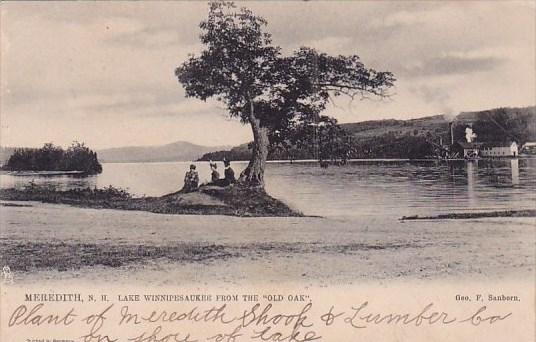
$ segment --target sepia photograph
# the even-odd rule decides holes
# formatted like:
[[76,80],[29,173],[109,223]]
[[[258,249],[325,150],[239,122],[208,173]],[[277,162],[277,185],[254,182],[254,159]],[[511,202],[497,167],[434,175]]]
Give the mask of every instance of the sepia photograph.
[[301,342],[367,339],[389,341],[502,341],[534,341],[536,256],[536,2],[527,1],[2,1],[0,5],[0,312],[0,339],[7,342],[128,341],[148,342],[245,341]]

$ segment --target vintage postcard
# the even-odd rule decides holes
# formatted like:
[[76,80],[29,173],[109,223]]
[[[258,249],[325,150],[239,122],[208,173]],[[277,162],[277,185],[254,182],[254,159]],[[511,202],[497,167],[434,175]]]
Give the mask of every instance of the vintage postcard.
[[114,342],[501,341],[535,341],[536,191],[536,6],[534,1],[66,1],[54,2],[4,1],[0,2],[0,341],[12,342]]

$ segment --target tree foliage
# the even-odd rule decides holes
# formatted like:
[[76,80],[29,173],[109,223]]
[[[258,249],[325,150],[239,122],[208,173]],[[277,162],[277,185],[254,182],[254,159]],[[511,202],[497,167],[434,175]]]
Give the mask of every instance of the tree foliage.
[[[225,104],[231,117],[238,117],[242,122],[251,124],[254,138],[252,158],[241,179],[263,186],[264,164],[268,154],[268,146],[283,148],[291,145],[293,134],[303,132],[310,124],[319,124],[320,114],[334,97],[345,95],[350,97],[387,96],[387,91],[393,84],[395,79],[391,72],[381,72],[365,67],[358,56],[331,56],[303,46],[289,56],[283,56],[279,47],[272,45],[271,35],[263,31],[268,22],[245,8],[237,9],[232,2],[211,2],[207,19],[200,24],[202,32],[200,38],[205,48],[199,56],[191,55],[175,72],[188,97],[194,97],[204,100],[214,98]],[[330,128],[337,127],[331,123]]]
[[46,143],[41,149],[33,148],[19,148],[14,151],[5,165],[5,169],[15,171],[81,171],[88,174],[102,173],[102,167],[97,158],[97,154],[82,143],[74,142],[66,151],[61,148],[50,143]]
[[266,25],[266,21],[262,18],[254,15],[250,10],[243,8],[238,12],[233,12],[234,4],[221,2],[211,2],[208,19],[199,25],[203,32],[200,37],[201,41],[206,47],[199,57],[192,55],[174,72],[185,89],[187,97],[196,97],[202,100],[214,97],[226,105],[231,116],[239,117],[244,122],[249,122],[249,105],[273,87],[275,81],[270,72],[274,69],[280,49],[271,46],[271,38],[269,34],[262,32],[262,27]]

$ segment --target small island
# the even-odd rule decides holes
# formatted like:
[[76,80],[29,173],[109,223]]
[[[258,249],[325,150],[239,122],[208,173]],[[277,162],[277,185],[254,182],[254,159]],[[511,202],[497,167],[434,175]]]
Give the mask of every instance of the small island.
[[47,143],[41,148],[17,148],[2,168],[2,170],[9,171],[33,171],[78,172],[87,175],[98,174],[102,172],[102,165],[98,162],[97,154],[82,143],[74,142],[66,151],[61,146],[56,146],[51,143]]

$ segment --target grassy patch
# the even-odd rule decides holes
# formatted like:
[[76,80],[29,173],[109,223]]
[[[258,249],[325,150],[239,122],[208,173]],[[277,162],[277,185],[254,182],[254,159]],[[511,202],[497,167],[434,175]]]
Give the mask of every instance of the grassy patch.
[[225,250],[223,246],[215,245],[207,245],[177,244],[169,246],[123,245],[96,244],[92,243],[76,243],[24,242],[12,242],[10,243],[2,243],[3,249],[0,259],[1,265],[11,265],[15,270],[25,272],[37,269],[55,269],[59,271],[77,270],[83,267],[98,265],[112,267],[119,267],[135,263],[141,263],[160,258],[176,262],[204,262],[216,259],[224,259],[236,256]]
[[237,185],[228,187],[214,187],[202,186],[198,191],[190,193],[177,192],[158,197],[134,197],[126,191],[112,186],[102,189],[93,189],[89,188],[61,191],[48,187],[31,185],[23,189],[0,189],[0,199],[12,201],[37,201],[47,203],[65,204],[89,208],[102,208],[126,210],[136,210],[168,214],[220,215],[247,216],[257,217],[262,216],[301,216],[301,214],[294,211],[282,202],[270,196],[262,189],[254,189],[243,187]]
[[200,188],[200,192],[220,200],[230,207],[235,208],[237,216],[302,216],[301,214],[292,210],[285,204],[267,194],[263,188],[249,188],[238,185],[228,187],[220,187],[208,186]]

